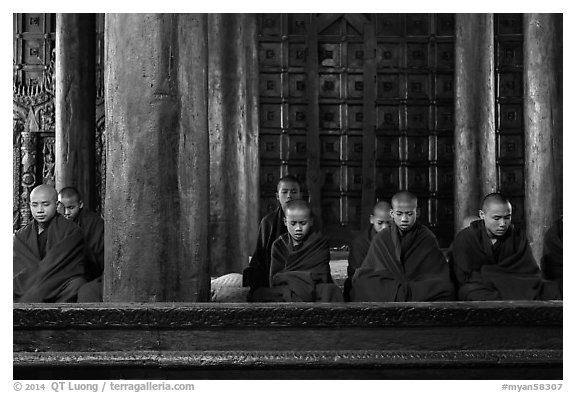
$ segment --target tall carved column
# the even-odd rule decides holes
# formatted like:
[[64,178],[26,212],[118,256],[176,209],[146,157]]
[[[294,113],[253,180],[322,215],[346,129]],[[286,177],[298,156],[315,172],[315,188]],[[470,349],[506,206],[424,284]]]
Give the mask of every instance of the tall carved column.
[[208,252],[209,166],[207,74],[207,15],[141,14],[108,14],[105,22],[106,70],[105,90],[107,149],[106,163],[105,248],[104,300],[114,302],[207,301],[209,296]]
[[208,19],[209,61],[209,97],[210,161],[210,268],[212,277],[231,272],[241,272],[246,265],[255,245],[258,225],[259,181],[258,120],[258,75],[256,18],[255,14],[209,14]]
[[67,186],[74,186],[79,189],[88,208],[94,209],[95,183],[95,125],[96,95],[95,72],[95,14],[57,14],[56,21],[56,87],[55,100],[56,120],[55,165],[56,189]]
[[546,231],[562,212],[562,120],[563,116],[562,81],[562,14],[524,14],[524,100],[525,146],[526,171],[525,208],[527,233],[535,257],[539,261],[542,254],[543,237]]
[[494,31],[492,14],[456,14],[455,62],[455,91],[456,95],[455,108],[455,229],[459,228],[463,218],[471,214],[477,214],[482,196],[488,193],[496,191],[497,185],[496,156],[495,111],[494,54]]

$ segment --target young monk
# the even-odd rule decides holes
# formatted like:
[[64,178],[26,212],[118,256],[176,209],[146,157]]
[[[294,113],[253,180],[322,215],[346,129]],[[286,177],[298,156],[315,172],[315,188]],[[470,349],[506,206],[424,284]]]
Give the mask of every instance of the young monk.
[[356,269],[360,267],[368,251],[373,237],[382,230],[389,227],[392,222],[392,218],[390,214],[391,206],[387,201],[379,201],[374,207],[369,219],[371,225],[368,229],[359,234],[353,241],[350,247],[347,271],[348,276],[344,283],[344,297],[345,301],[350,301],[351,281]]
[[102,275],[104,267],[104,222],[100,215],[85,208],[79,191],[73,187],[66,187],[61,189],[58,195],[58,204],[62,214],[65,218],[74,222],[81,228],[84,234],[88,255],[87,262],[85,268],[85,277],[90,281],[79,290],[78,298],[78,302],[102,302]]
[[285,214],[285,207],[288,202],[302,198],[301,188],[297,178],[290,176],[286,176],[278,180],[276,196],[279,205],[277,209],[267,214],[261,221],[259,226],[257,243],[248,267],[243,272],[243,286],[250,286],[250,290],[249,299],[254,290],[262,287],[266,288],[270,286],[269,278],[272,243],[281,235],[288,232],[284,222]]
[[286,204],[284,221],[288,232],[282,235],[273,243],[271,256],[270,277],[271,288],[267,289],[261,288],[254,293],[254,300],[259,301],[314,302],[314,301],[327,302],[343,301],[342,294],[337,286],[333,282],[330,270],[330,253],[326,237],[318,231],[313,230],[313,220],[310,207],[307,202],[300,200],[294,200]]
[[563,227],[562,218],[560,218],[549,228],[544,237],[543,251],[543,255],[541,259],[541,268],[544,278],[550,280],[557,282],[562,293],[563,289]]
[[432,232],[417,221],[417,197],[407,191],[401,191],[393,196],[391,214],[393,221],[391,226],[382,230],[373,238],[367,255],[362,264],[356,271],[352,280],[351,301],[383,301],[388,302],[453,300],[454,296],[453,286],[449,278],[449,269],[436,238]]
[[530,246],[524,233],[511,225],[512,209],[510,202],[502,195],[498,193],[491,193],[484,198],[479,213],[481,220],[472,222],[470,226],[458,233],[454,241],[451,265],[458,287],[458,300],[519,300],[552,299],[560,297],[556,283],[544,282],[537,264],[533,257]]
[[84,277],[85,250],[84,237],[80,228],[57,213],[57,191],[50,185],[40,185],[33,189],[30,195],[30,208],[34,220],[29,224],[15,233],[13,240],[13,294],[14,302],[76,302],[79,288],[86,283]]

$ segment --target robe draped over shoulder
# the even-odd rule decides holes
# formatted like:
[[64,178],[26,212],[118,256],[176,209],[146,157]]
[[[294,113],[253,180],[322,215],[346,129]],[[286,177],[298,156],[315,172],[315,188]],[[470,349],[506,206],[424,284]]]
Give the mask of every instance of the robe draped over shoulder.
[[86,281],[83,277],[84,273],[85,253],[84,237],[80,228],[57,213],[46,230],[46,255],[41,260],[38,245],[37,225],[34,221],[14,234],[13,241],[13,294],[14,302],[75,302],[78,290]]
[[415,301],[433,301],[452,300],[454,296],[454,289],[449,277],[449,267],[440,249],[435,236],[430,230],[417,221],[412,229],[402,236],[395,224],[382,230],[373,238],[368,253],[361,266],[356,271],[352,280],[351,301],[375,301],[392,302]]
[[89,279],[93,279],[102,275],[104,267],[104,221],[98,213],[90,211],[84,208],[79,213],[75,221],[84,233],[86,246],[89,256],[89,265],[87,262],[86,271],[86,277]]
[[90,281],[81,287],[78,293],[78,302],[103,302],[103,291],[102,276],[104,269],[104,221],[98,213],[83,208],[77,216],[75,221],[80,227],[84,234],[88,256],[85,268],[85,277]]
[[271,287],[262,298],[263,301],[310,302],[330,302],[343,301],[342,294],[337,286],[333,282],[330,270],[330,253],[326,237],[321,232],[313,231],[300,246],[294,247],[291,237],[287,232],[274,242],[272,249],[272,259],[270,271],[270,276]]
[[361,265],[368,252],[372,238],[376,233],[371,225],[367,230],[362,231],[359,235],[355,237],[350,247],[348,258],[347,277],[344,283],[344,297],[345,301],[350,301],[350,294],[352,278],[355,272]]
[[450,263],[459,288],[458,295],[458,300],[539,300],[558,299],[560,296],[557,284],[542,279],[540,270],[535,260],[524,232],[511,225],[503,237],[493,244],[488,236],[483,219],[474,222],[467,228],[459,232],[454,241],[452,259]]
[[544,278],[550,280],[557,282],[562,292],[563,288],[563,235],[562,220],[560,219],[555,222],[544,235],[543,254],[541,261],[541,268]]
[[259,225],[257,243],[248,267],[243,272],[243,286],[250,286],[252,290],[262,287],[270,287],[269,278],[271,255],[272,245],[277,238],[283,234],[288,232],[284,222],[284,212],[280,206],[276,209],[263,217]]

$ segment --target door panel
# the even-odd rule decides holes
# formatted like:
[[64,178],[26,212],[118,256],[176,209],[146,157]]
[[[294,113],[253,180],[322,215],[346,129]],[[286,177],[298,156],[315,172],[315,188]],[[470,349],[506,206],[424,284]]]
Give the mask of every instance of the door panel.
[[323,219],[324,229],[333,247],[346,246],[359,230],[369,225],[368,217],[376,200],[389,200],[399,189],[407,189],[419,196],[420,220],[437,234],[442,245],[447,247],[453,236],[453,114],[454,58],[453,15],[411,14],[338,14],[263,14],[259,16],[260,72],[260,141],[262,213],[273,205],[264,202],[273,201],[274,181],[286,174],[297,174],[306,185],[314,210]]

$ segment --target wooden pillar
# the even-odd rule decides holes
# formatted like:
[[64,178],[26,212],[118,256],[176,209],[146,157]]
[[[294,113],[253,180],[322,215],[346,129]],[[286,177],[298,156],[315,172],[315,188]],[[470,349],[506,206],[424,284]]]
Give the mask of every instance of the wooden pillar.
[[56,72],[55,111],[55,183],[58,190],[66,186],[76,186],[82,194],[85,206],[94,209],[96,191],[95,182],[95,121],[96,99],[95,62],[95,14],[82,14],[66,13],[56,15]]
[[463,218],[471,214],[477,214],[480,207],[481,198],[486,194],[497,190],[495,106],[494,57],[494,31],[492,14],[456,14],[455,63],[455,190],[455,229],[459,228]]
[[207,301],[209,296],[208,251],[208,189],[209,170],[207,98],[207,44],[206,15],[142,14],[107,14],[105,28],[105,94],[107,137],[107,171],[106,175],[104,300],[115,302]]
[[249,256],[253,251],[256,241],[259,218],[259,207],[258,94],[258,76],[256,14],[208,14],[209,67],[209,101],[208,110],[210,137],[210,275],[217,276],[232,272],[240,272],[247,266]]
[[541,258],[544,233],[562,213],[562,87],[562,14],[525,14],[523,23],[524,31],[524,106],[526,178],[525,189],[525,210],[528,238],[537,261]]

